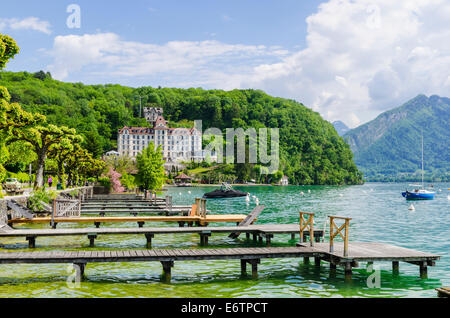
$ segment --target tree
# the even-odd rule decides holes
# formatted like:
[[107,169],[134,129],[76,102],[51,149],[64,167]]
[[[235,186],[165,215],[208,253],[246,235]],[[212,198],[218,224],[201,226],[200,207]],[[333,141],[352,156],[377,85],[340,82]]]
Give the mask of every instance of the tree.
[[154,190],[161,189],[164,184],[165,178],[164,162],[163,157],[160,145],[156,150],[153,143],[151,142],[148,147],[143,150],[142,153],[138,154],[136,161],[138,172],[137,176],[137,180],[142,187],[147,190]]
[[19,53],[19,48],[16,43],[14,39],[13,39],[7,35],[4,35],[0,33],[0,69],[3,69],[8,61],[12,58],[18,53]]
[[60,142],[62,143],[55,143],[49,147],[49,152],[48,157],[56,160],[57,166],[57,171],[58,179],[64,190],[66,185],[64,177],[65,173],[65,169],[64,165],[69,157],[76,153],[80,148],[79,144],[83,140],[81,136],[77,135],[72,139],[65,139]]
[[22,140],[27,142],[32,145],[37,156],[37,167],[36,178],[34,184],[35,189],[43,187],[44,183],[43,175],[44,175],[45,164],[50,148],[51,147],[56,144],[67,144],[80,137],[76,133],[75,129],[73,129],[63,126],[59,127],[52,124],[47,124],[45,125],[39,125],[35,127],[25,128],[15,128],[12,132],[12,136],[8,138],[7,142],[10,143]]
[[100,137],[99,134],[92,131],[88,131],[85,135],[84,141],[85,139],[84,148],[86,149],[92,154],[93,158],[97,159],[103,154],[103,150],[102,145],[100,141]]

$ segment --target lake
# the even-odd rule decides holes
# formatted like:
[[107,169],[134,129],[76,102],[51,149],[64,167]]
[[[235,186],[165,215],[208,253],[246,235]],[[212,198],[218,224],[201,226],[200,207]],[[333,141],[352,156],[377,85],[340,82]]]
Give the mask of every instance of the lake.
[[[427,279],[420,279],[418,266],[400,262],[400,276],[393,276],[391,262],[375,263],[375,268],[379,274],[380,283],[376,288],[366,282],[372,273],[367,271],[366,263],[360,263],[360,267],[354,270],[351,282],[345,282],[343,269],[338,267],[336,275],[330,275],[328,263],[323,262],[319,270],[312,264],[303,264],[303,259],[262,259],[258,269],[258,279],[240,278],[240,264],[239,260],[176,262],[172,272],[172,282],[168,284],[160,282],[161,268],[160,262],[138,263],[110,263],[88,264],[86,268],[86,279],[79,288],[70,288],[66,281],[71,272],[69,265],[54,264],[40,265],[0,265],[0,297],[174,297],[181,298],[210,297],[397,297],[436,297],[435,287],[450,286],[450,198],[449,183],[433,184],[437,194],[433,201],[406,201],[400,194],[409,185],[401,183],[367,183],[359,186],[293,186],[279,187],[259,186],[235,187],[256,197],[266,207],[258,219],[258,223],[298,223],[298,211],[315,212],[315,228],[324,228],[328,215],[351,217],[350,230],[350,241],[371,242],[382,242],[442,255],[435,267],[429,267]],[[90,249],[87,237],[44,237],[37,240],[36,251],[145,249],[145,237],[128,235],[100,236],[96,241],[96,248]],[[208,209],[214,214],[247,214],[255,207],[255,199],[247,204],[245,198],[213,199],[207,201]],[[199,248],[199,234],[165,235],[156,235],[152,242],[153,248]],[[169,188],[167,194],[172,195],[174,204],[185,205],[193,203],[194,199],[213,189],[212,187],[194,187],[190,188]],[[237,240],[230,239],[224,234],[214,234],[209,240],[209,248],[257,246],[251,242],[246,242],[244,234]],[[0,239],[1,252],[29,251],[24,238]],[[296,241],[290,241],[290,235],[274,235],[272,246],[295,246]],[[120,227],[138,226],[134,223],[122,224],[106,224],[101,226]],[[151,223],[144,226],[169,226],[162,223]],[[75,224],[62,224],[57,227],[73,227]],[[407,210],[412,203],[415,207],[415,211]]]

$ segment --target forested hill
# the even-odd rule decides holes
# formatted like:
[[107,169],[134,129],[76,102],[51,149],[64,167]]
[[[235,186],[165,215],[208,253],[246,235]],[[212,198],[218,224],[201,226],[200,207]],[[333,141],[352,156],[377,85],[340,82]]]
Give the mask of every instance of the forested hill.
[[139,117],[139,100],[138,96],[142,96],[142,106],[163,106],[165,117],[173,123],[187,122],[199,119],[203,120],[203,129],[214,127],[222,129],[230,127],[280,128],[281,171],[289,177],[290,184],[352,184],[361,182],[361,175],[353,161],[351,149],[336,132],[331,123],[323,120],[319,114],[293,100],[272,97],[259,90],[235,90],[229,91],[215,90],[143,87],[138,89],[116,85],[84,85],[80,83],[67,83],[53,80],[50,74],[41,71],[36,73],[18,72],[1,72],[0,84],[8,88],[13,102],[19,102],[25,110],[45,114],[50,122],[75,128],[86,137],[88,150],[96,151],[95,143],[100,140],[100,151],[107,151],[115,148],[118,129],[126,125],[145,125],[145,120]]
[[433,182],[450,180],[450,149],[449,145],[450,135],[450,99],[445,97],[420,95],[398,108],[385,112],[372,121],[354,129],[345,134],[344,138],[348,141],[355,155],[355,161],[368,180],[379,181],[413,181],[421,179],[421,135],[423,131],[424,145],[424,167],[426,180]]

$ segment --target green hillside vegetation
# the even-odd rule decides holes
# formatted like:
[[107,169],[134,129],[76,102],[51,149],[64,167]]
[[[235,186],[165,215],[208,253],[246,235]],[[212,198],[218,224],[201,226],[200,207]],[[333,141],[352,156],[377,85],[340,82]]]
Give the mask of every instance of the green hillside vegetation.
[[[336,132],[332,125],[321,118],[319,114],[293,100],[272,97],[259,90],[236,90],[228,91],[216,90],[142,87],[137,89],[118,85],[86,85],[79,83],[66,83],[52,79],[51,74],[41,71],[36,73],[20,72],[0,72],[0,85],[5,86],[11,95],[11,102],[17,102],[27,111],[45,115],[49,123],[75,128],[84,138],[83,146],[98,158],[101,154],[116,147],[118,130],[124,126],[147,126],[146,120],[139,117],[139,100],[137,96],[143,96],[142,106],[155,106],[162,107],[166,118],[176,126],[191,126],[194,120],[203,119],[203,128],[216,127],[224,131],[229,127],[280,128],[280,151],[281,171],[288,176],[291,184],[361,184],[362,176],[353,161],[351,149]],[[257,172],[254,165],[235,165],[235,174],[242,182],[256,177]],[[24,164],[10,162],[7,168],[19,172],[25,169]]]
[[351,131],[344,135],[355,154],[355,163],[364,173],[366,179],[370,181],[417,181],[421,179],[421,135],[423,131],[424,145],[424,160],[425,180],[429,182],[450,181],[450,149],[448,143],[450,139],[450,99],[434,95],[430,97],[419,95],[402,106],[379,115],[376,119]]

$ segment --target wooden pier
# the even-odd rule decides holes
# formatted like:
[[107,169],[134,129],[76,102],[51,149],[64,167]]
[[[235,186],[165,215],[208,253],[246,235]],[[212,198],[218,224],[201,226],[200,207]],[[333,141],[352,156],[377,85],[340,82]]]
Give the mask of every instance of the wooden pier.
[[[250,240],[250,235],[253,235],[253,242],[263,243],[263,238],[265,238],[267,246],[270,246],[272,238],[277,234],[290,234],[292,240],[298,232],[298,225],[294,224],[266,224],[264,225],[232,226],[230,227],[154,227],[132,228],[77,228],[55,229],[15,229],[0,232],[0,238],[7,237],[24,237],[28,242],[29,248],[35,248],[36,244],[36,239],[40,237],[80,236],[87,236],[91,247],[93,247],[96,239],[100,236],[105,235],[144,235],[146,239],[146,244],[147,248],[151,248],[153,239],[155,235],[166,234],[198,234],[200,237],[200,246],[204,246],[208,245],[208,239],[212,234],[225,233],[234,233],[238,231],[247,235],[247,240]],[[323,230],[316,230],[314,233],[315,240],[318,241],[323,237]],[[305,237],[311,234],[308,232],[304,232]]]
[[[161,262],[163,269],[163,279],[170,282],[171,270],[175,261],[227,260],[240,260],[241,266],[241,274],[246,274],[247,263],[251,265],[253,277],[257,278],[257,268],[262,259],[273,258],[308,258],[312,257],[317,260],[316,265],[320,267],[320,260],[332,260],[334,264],[350,264],[354,266],[356,260],[377,260],[406,261],[410,263],[421,262],[434,262],[439,256],[406,249],[399,250],[395,246],[385,244],[374,247],[364,245],[366,252],[359,254],[360,252],[351,257],[344,257],[327,252],[321,248],[308,246],[286,247],[246,248],[195,249],[164,249],[142,250],[112,251],[39,252],[9,253],[0,253],[0,264],[20,264],[72,263],[76,269],[77,281],[81,281],[87,263],[133,262],[146,262],[157,261]],[[387,255],[375,256],[371,253],[379,253],[385,250],[392,251]],[[346,279],[351,273],[346,265]],[[352,243],[353,248],[358,247],[360,243]]]
[[[300,212],[300,225],[251,225],[264,207],[259,205],[248,215],[206,215],[206,200],[197,199],[189,216],[103,217],[71,217],[19,219],[8,220],[9,224],[25,223],[30,224],[52,222],[55,226],[57,222],[95,223],[97,227],[103,222],[137,222],[141,228],[123,229],[82,229],[2,230],[0,236],[22,236],[28,239],[30,247],[34,247],[36,238],[42,236],[87,235],[93,247],[97,235],[112,234],[145,234],[147,241],[147,247],[151,249],[151,241],[155,234],[182,233],[198,233],[200,237],[200,245],[207,245],[209,236],[213,233],[230,233],[229,238],[237,238],[241,233],[245,233],[248,240],[253,233],[253,239],[261,241],[264,236],[269,245],[274,234],[292,234],[299,233],[300,241],[295,247],[278,247],[199,249],[159,249],[112,251],[44,252],[0,253],[0,264],[10,264],[21,263],[32,264],[55,263],[71,263],[75,266],[78,280],[82,277],[86,264],[102,262],[127,262],[158,261],[162,263],[164,280],[169,281],[171,276],[171,269],[176,261],[226,260],[240,260],[242,274],[246,273],[247,264],[251,265],[253,278],[257,276],[257,268],[263,258],[303,258],[305,263],[309,263],[310,257],[314,258],[316,266],[321,266],[322,261],[328,262],[332,272],[339,266],[343,267],[347,279],[351,279],[352,269],[359,266],[359,262],[392,262],[393,273],[398,273],[400,261],[419,266],[421,278],[427,277],[427,266],[434,266],[441,256],[387,244],[374,242],[349,242],[350,218],[330,216],[329,243],[319,243],[324,233],[314,229],[314,213]],[[200,227],[143,228],[143,224],[150,221],[188,223],[198,223]],[[235,222],[240,226],[228,227],[209,227],[203,226],[214,222]],[[335,242],[338,237],[342,238],[343,242]]]

